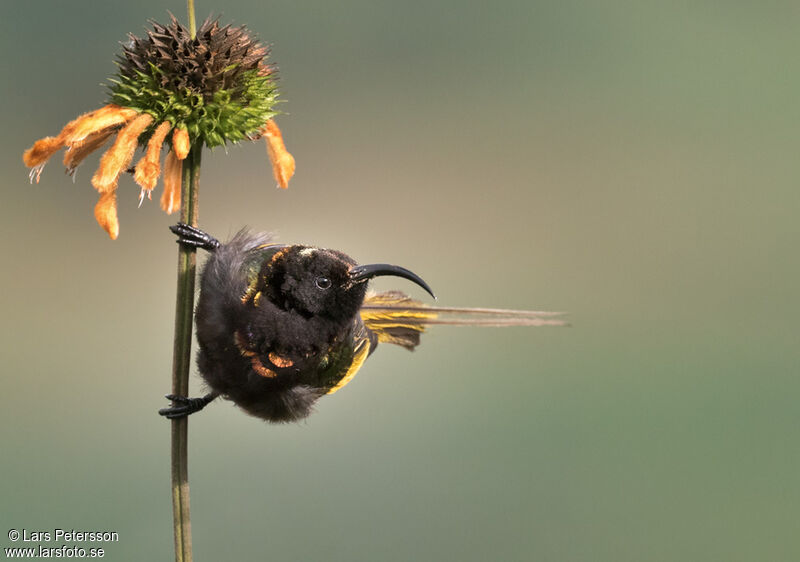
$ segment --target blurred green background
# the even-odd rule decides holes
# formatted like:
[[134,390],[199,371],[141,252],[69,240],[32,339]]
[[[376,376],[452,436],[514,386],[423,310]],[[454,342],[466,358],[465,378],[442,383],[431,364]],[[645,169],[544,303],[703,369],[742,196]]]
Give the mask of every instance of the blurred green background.
[[[200,225],[223,239],[244,225],[277,232],[281,240],[341,248],[361,262],[390,261],[418,271],[437,291],[441,304],[569,310],[573,326],[567,329],[432,329],[414,354],[384,346],[345,390],[320,402],[317,413],[299,425],[269,426],[220,401],[190,422],[190,466],[195,559],[200,560],[320,560],[787,561],[800,559],[800,479],[798,345],[798,132],[800,125],[800,9],[795,2],[376,2],[198,1],[198,17],[221,12],[224,21],[246,24],[272,46],[286,102],[279,123],[299,166],[289,191],[276,191],[262,142],[204,154],[200,206]],[[138,189],[128,177],[120,185],[120,239],[111,243],[92,217],[96,195],[89,184],[97,156],[80,168],[74,185],[54,158],[37,185],[29,185],[20,153],[80,113],[101,106],[120,40],[172,12],[185,22],[185,6],[178,2],[4,2],[0,11],[2,131],[0,135],[2,367],[0,405],[0,547],[10,546],[6,529],[106,529],[120,532],[120,542],[106,545],[108,560],[166,560],[172,557],[168,424],[156,415],[169,389],[177,250],[156,200],[137,209]],[[377,288],[416,288],[380,279]],[[203,391],[194,373],[192,393]]]

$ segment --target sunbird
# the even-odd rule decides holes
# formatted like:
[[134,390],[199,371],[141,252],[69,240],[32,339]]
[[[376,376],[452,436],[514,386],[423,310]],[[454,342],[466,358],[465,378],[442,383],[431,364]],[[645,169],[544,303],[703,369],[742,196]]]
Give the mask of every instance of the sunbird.
[[195,313],[199,372],[211,391],[206,396],[195,398],[167,394],[173,405],[158,412],[167,418],[179,418],[198,411],[218,397],[228,398],[247,413],[270,422],[293,422],[308,417],[318,399],[334,393],[349,383],[379,343],[390,343],[412,350],[420,343],[420,335],[428,325],[528,326],[565,325],[560,313],[550,312],[428,306],[398,291],[367,293],[368,280],[380,276],[397,276],[417,284],[434,298],[434,293],[424,280],[406,268],[387,264],[358,265],[350,256],[338,251],[304,245],[287,245],[274,242],[269,234],[242,230],[225,244],[198,228],[180,223],[171,227],[178,243],[206,250],[211,254],[202,271],[199,298]]

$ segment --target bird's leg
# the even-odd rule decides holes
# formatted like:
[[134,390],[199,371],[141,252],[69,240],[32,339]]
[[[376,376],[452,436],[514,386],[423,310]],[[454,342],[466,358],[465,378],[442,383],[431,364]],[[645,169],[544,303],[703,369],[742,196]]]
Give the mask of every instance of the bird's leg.
[[159,415],[172,419],[183,417],[201,410],[212,401],[220,395],[212,392],[202,397],[192,398],[170,394],[166,395],[166,398],[173,401],[174,405],[168,408],[163,408],[158,411]]
[[177,243],[204,249],[208,251],[214,251],[220,246],[220,242],[215,238],[209,234],[195,227],[182,223],[177,223],[176,225],[170,226],[170,230],[178,237]]

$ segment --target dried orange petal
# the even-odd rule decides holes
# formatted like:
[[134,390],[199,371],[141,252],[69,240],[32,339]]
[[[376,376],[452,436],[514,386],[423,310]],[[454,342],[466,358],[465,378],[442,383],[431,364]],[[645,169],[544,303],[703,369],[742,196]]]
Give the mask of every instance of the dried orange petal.
[[188,155],[190,148],[190,142],[188,130],[176,127],[173,132],[172,143],[173,150],[179,160],[184,160]]
[[162,210],[170,214],[179,209],[181,204],[181,184],[182,162],[176,157],[174,152],[170,151],[167,155],[165,162],[164,177],[164,191],[160,202]]
[[292,155],[286,150],[280,130],[273,120],[268,120],[262,132],[266,140],[268,153],[273,169],[274,176],[280,188],[287,189],[289,181],[293,175],[295,170],[295,161]]
[[110,149],[106,151],[101,159],[99,167],[91,181],[93,186],[102,193],[112,190],[116,187],[119,175],[127,168],[132,158],[138,142],[138,137],[151,123],[153,119],[151,115],[143,113],[123,128],[118,134],[116,140]]
[[112,190],[101,194],[94,211],[96,220],[100,225],[109,235],[113,241],[118,237],[119,227],[117,213],[116,190]]
[[157,180],[160,173],[160,154],[164,139],[172,127],[170,122],[164,120],[156,129],[148,143],[146,153],[137,164],[135,170],[134,179],[144,190],[151,191],[156,186]]

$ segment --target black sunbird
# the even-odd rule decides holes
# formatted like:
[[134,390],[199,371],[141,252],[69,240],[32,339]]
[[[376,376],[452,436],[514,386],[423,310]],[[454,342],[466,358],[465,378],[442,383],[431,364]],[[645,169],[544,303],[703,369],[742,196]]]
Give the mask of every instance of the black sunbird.
[[241,231],[225,244],[201,230],[181,223],[171,227],[179,243],[207,250],[211,254],[201,274],[200,293],[195,315],[198,345],[198,370],[212,392],[199,398],[168,395],[174,406],[160,410],[159,414],[174,419],[198,411],[217,397],[228,398],[248,413],[271,422],[293,422],[309,416],[317,399],[337,391],[350,381],[379,343],[391,343],[412,350],[420,343],[420,335],[428,325],[527,326],[564,325],[559,313],[471,308],[430,307],[398,291],[368,294],[367,282],[376,276],[393,275],[417,284],[433,296],[432,290],[418,275],[402,267],[386,264],[358,265],[352,258],[338,251],[300,245],[286,245],[273,242],[269,234]]

